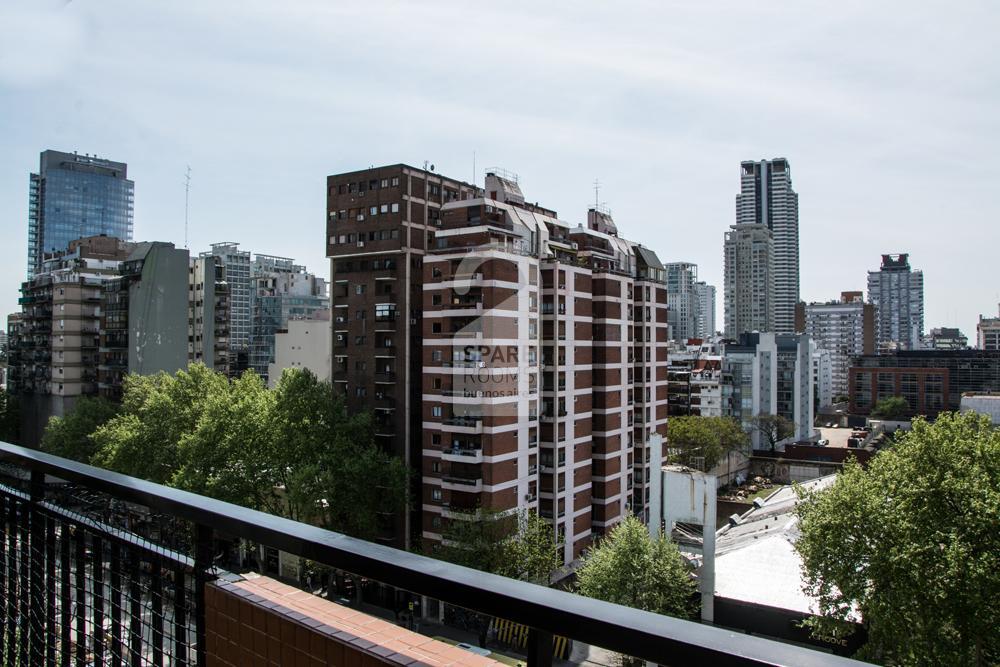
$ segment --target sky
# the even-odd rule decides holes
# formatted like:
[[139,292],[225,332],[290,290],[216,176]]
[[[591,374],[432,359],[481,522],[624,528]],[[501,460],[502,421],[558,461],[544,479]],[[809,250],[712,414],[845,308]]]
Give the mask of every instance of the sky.
[[503,3],[297,0],[175,0],[157,3],[122,0],[1,0],[0,5],[0,268],[0,313],[15,311],[26,259],[28,181],[43,149],[78,151],[126,162],[135,186],[135,237],[184,244],[185,169],[191,167],[189,247],[196,253],[219,241],[236,241],[250,251],[292,257],[323,276],[330,273],[325,254],[325,176],[399,161],[419,166],[427,160],[446,176],[482,182],[483,168],[497,166],[518,173],[526,198],[554,209],[571,224],[583,221],[595,198],[610,207],[621,234],[654,249],[662,260],[697,262],[701,278],[718,287],[718,328],[722,329],[722,236],[734,222],[741,160],[786,157],[800,202],[801,298],[826,302],[846,290],[866,289],[866,271],[877,269],[881,254],[905,252],[925,276],[925,327],[958,326],[974,341],[977,315],[996,316],[999,299],[1000,58],[995,51],[1000,5],[988,2],[753,1],[677,2],[508,1]]

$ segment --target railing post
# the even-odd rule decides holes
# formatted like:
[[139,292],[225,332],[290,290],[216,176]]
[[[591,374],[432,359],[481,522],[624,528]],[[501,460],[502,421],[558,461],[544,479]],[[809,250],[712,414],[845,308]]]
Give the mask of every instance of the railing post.
[[211,578],[210,571],[214,565],[213,550],[213,530],[208,526],[201,524],[195,524],[194,600],[194,610],[196,637],[196,667],[206,667],[206,611],[205,607],[206,593],[205,589]]
[[45,605],[45,555],[47,551],[44,546],[45,530],[44,516],[35,507],[44,500],[45,476],[41,471],[32,470],[30,480],[30,503],[23,510],[28,514],[29,526],[29,556],[30,560],[28,626],[30,659],[32,664],[40,664],[44,662],[45,650],[45,620],[47,616]]
[[529,630],[527,645],[527,661],[528,667],[551,667],[553,659],[553,633],[531,627]]

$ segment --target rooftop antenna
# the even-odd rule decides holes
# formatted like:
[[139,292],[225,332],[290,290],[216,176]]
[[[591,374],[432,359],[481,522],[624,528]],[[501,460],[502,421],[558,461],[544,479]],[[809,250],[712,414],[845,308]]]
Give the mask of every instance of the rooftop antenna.
[[189,203],[189,195],[191,176],[191,169],[188,164],[186,171],[185,178],[185,216],[184,239],[184,248],[188,250],[188,235]]
[[474,149],[473,154],[473,171],[471,184],[475,185],[477,181],[476,164],[476,152]]
[[598,210],[600,206],[599,196],[600,184],[599,180],[595,178],[593,186],[595,191],[595,210]]

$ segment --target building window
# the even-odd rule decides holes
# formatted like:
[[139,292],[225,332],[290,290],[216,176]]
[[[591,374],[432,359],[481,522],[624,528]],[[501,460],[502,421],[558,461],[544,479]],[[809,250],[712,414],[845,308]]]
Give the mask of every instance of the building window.
[[433,488],[431,494],[432,492],[432,499],[435,500],[440,501],[442,498],[442,492],[440,488]]
[[440,406],[433,406],[432,409],[432,416],[440,418],[442,415],[442,407]]
[[438,461],[434,461],[433,463],[432,461],[432,472],[437,473],[441,472],[440,471],[440,464]]
[[361,295],[365,293],[365,285],[360,283],[356,285],[356,293],[357,295]]
[[380,213],[384,214],[389,212],[388,211],[388,204],[382,204],[380,207]]
[[378,213],[378,208],[375,206],[373,206],[369,208],[369,214],[372,216],[376,216]]
[[398,203],[395,203],[391,204],[391,212],[394,213],[398,213],[399,211],[399,205]]
[[437,349],[432,351],[432,361],[439,362],[442,360],[442,354],[441,350]]

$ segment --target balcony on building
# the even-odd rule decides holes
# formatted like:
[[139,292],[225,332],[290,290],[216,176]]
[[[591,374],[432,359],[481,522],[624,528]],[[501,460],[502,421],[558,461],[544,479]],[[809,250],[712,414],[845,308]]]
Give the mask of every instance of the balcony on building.
[[[828,654],[689,621],[665,617],[477,571],[96,468],[0,442],[0,662],[4,665],[391,665],[472,665],[483,667],[520,662],[527,665],[580,664],[592,645],[659,664],[796,665],[835,666],[861,664]],[[507,628],[510,641],[486,657],[453,644],[460,639],[474,647],[478,628]],[[473,475],[451,471],[455,492],[444,491],[443,511],[474,509],[477,496],[465,492]],[[552,499],[539,501],[542,515],[564,516],[566,507]],[[321,579],[304,573],[306,562],[324,569]]]

